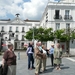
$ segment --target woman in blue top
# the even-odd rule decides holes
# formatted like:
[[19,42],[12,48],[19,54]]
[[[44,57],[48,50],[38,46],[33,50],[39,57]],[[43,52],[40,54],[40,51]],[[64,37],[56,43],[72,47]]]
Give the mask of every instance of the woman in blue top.
[[54,64],[53,65],[54,54],[53,56],[54,52],[54,43],[52,43],[51,46],[50,51],[51,63],[52,67]]

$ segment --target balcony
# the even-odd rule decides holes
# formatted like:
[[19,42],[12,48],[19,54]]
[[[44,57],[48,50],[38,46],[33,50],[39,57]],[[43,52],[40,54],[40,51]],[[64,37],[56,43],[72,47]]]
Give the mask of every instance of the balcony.
[[26,39],[22,38],[21,41],[24,41]]
[[70,15],[65,15],[64,18],[66,20],[72,20],[72,16]]
[[17,38],[15,38],[15,41],[19,41],[19,39]]
[[57,20],[61,20],[63,18],[61,17],[63,16],[59,15],[60,16],[54,15],[54,19]]
[[1,30],[1,32],[6,32],[3,30]]
[[20,31],[15,31],[17,33]]
[[9,32],[12,32],[10,29]]
[[23,33],[26,31],[22,30]]

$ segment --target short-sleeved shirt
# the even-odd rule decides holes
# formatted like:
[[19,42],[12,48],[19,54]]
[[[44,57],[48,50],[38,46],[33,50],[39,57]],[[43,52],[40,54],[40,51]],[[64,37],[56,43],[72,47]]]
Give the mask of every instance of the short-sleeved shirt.
[[50,54],[54,54],[54,48],[52,46],[50,49]]
[[7,63],[9,67],[11,65],[16,65],[16,56],[14,52],[12,51],[7,50],[7,52],[6,50],[3,56],[3,57]]

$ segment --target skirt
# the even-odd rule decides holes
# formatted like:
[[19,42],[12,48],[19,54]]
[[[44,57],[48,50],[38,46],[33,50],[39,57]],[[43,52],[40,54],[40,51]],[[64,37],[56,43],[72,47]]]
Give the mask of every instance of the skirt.
[[12,66],[8,66],[8,71],[7,75],[16,75],[16,65],[10,65]]

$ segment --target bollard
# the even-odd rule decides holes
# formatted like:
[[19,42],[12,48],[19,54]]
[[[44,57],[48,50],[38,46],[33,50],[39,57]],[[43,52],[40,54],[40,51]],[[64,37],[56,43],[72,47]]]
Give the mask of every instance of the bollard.
[[20,60],[20,52],[18,52],[18,60]]

